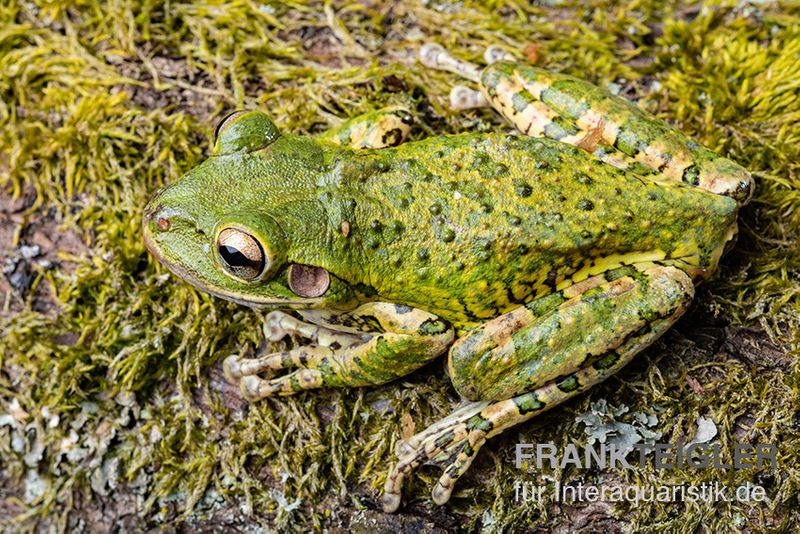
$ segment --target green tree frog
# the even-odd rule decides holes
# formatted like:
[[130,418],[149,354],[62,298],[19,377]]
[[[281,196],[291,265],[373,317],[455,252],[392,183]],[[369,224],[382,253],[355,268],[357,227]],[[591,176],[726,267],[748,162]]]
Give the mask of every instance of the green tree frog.
[[385,483],[383,506],[389,512],[399,508],[403,477],[425,461],[441,462],[445,470],[433,490],[433,501],[443,504],[486,440],[553,407],[615,373],[668,329],[687,310],[696,284],[712,274],[737,233],[737,210],[749,200],[754,183],[745,168],[715,154],[626,100],[579,79],[510,60],[491,47],[485,69],[457,59],[435,44],[421,48],[422,64],[451,71],[475,82],[481,91],[456,86],[451,96],[455,107],[491,106],[512,123],[520,133],[463,133],[404,143],[414,121],[405,109],[386,109],[357,117],[315,138],[280,132],[264,112],[237,112],[220,122],[211,157],[153,197],[143,213],[144,241],[154,256],[177,275],[210,295],[271,311],[267,316],[269,337],[275,341],[291,333],[306,340],[301,346],[252,358],[230,357],[224,363],[225,372],[249,400],[325,387],[370,386],[395,380],[444,355],[454,388],[468,402],[452,414],[396,446],[396,461]]

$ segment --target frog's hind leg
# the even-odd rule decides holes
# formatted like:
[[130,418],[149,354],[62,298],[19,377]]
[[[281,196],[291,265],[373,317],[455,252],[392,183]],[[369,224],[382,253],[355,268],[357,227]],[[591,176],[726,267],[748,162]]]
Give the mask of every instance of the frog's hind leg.
[[[433,43],[429,43],[420,48],[419,57],[422,64],[429,68],[449,71],[475,82],[479,82],[481,68],[477,65],[458,59],[451,55],[440,45]],[[493,106],[483,93],[460,84],[452,87],[449,97],[451,109],[457,111],[487,107]],[[483,57],[488,65],[499,61],[510,61],[514,59],[499,46],[488,46]]]
[[406,141],[410,134],[413,123],[413,116],[407,109],[398,107],[382,109],[354,117],[337,126],[323,132],[318,138],[322,140],[343,146],[360,149],[367,148],[384,148],[398,145]]
[[[448,71],[475,82],[479,82],[481,67],[472,63],[458,59],[448,53],[441,45],[434,43],[428,43],[421,47],[419,53],[419,60],[425,66],[432,69]],[[470,88],[463,85],[456,85],[452,87],[449,97],[450,101],[450,109],[455,110],[466,110],[492,106],[482,92]],[[489,47],[487,53],[491,49],[495,52],[488,59],[494,60],[496,53],[495,48]]]
[[[243,395],[250,401],[270,396],[294,394],[303,390],[323,387],[364,386],[381,384],[408,374],[444,353],[453,340],[454,332],[450,324],[427,312],[406,306],[372,301],[348,313],[332,314],[324,310],[305,310],[303,315],[316,324],[306,323],[281,312],[272,312],[269,317],[270,327],[269,339],[276,340],[289,333],[304,337],[311,342],[286,351],[272,353],[253,358],[229,357],[224,363],[224,371],[231,382],[238,382]],[[269,375],[266,379],[256,376],[262,373]]]
[[[525,106],[520,105],[519,98],[524,98],[523,88],[509,76],[493,78],[489,92],[487,91],[483,73],[487,70],[467,61],[461,60],[448,53],[444,47],[435,43],[428,43],[420,48],[419,54],[420,62],[429,68],[451,72],[463,78],[480,84],[482,90],[478,91],[462,85],[455,85],[450,92],[450,108],[454,110],[463,110],[484,107],[493,107],[512,122],[519,130],[527,135],[545,137],[544,126],[558,120],[557,113],[531,98],[525,99]],[[510,61],[511,57],[499,47],[491,46],[485,50],[484,58],[489,65]]]
[[386,480],[382,502],[384,511],[393,512],[400,506],[403,479],[406,475],[423,463],[441,464],[444,472],[432,490],[432,499],[437,504],[444,504],[449,500],[456,481],[467,471],[480,449],[487,440],[560,404],[613,375],[630,362],[637,351],[631,351],[623,357],[618,357],[607,367],[595,366],[583,368],[559,381],[554,381],[531,392],[498,402],[475,402],[463,407],[457,417],[449,418],[445,424],[429,428],[405,442],[400,443],[396,450],[397,462]]
[[693,141],[677,129],[649,114],[630,101],[614,95],[586,81],[532,66],[502,61],[488,66],[481,74],[481,86],[491,104],[527,135],[546,137],[579,147],[608,163],[622,169],[663,180],[679,182],[731,197],[742,205],[749,200],[753,186],[752,178],[744,168]]
[[397,446],[398,461],[385,482],[383,506],[387,512],[399,507],[402,482],[405,475],[424,462],[444,464],[444,473],[432,492],[435,503],[446,503],[456,481],[467,469],[486,440],[559,404],[611,376],[668,329],[685,311],[693,296],[693,284],[684,272],[672,267],[638,267],[616,269],[584,280],[489,321],[460,339],[450,350],[449,363],[451,379],[461,395],[476,401]]
[[532,137],[545,137],[575,146],[618,168],[659,179],[680,182],[734,198],[741,205],[748,202],[753,190],[753,179],[746,170],[729,159],[719,156],[671,126],[647,113],[631,102],[585,81],[563,74],[516,62],[498,47],[488,47],[485,56],[488,66],[482,70],[476,65],[455,58],[438,44],[426,44],[420,50],[420,60],[425,66],[451,72],[480,84],[481,93],[458,85],[451,92],[451,108],[458,109],[491,106],[515,125],[518,130]]
[[[532,97],[519,82],[504,69],[504,65],[513,65],[511,56],[499,47],[491,46],[486,49],[483,57],[490,66],[483,70],[477,65],[456,58],[447,52],[441,45],[430,43],[420,48],[419,56],[422,64],[429,68],[448,71],[480,84],[481,92],[462,85],[455,85],[450,92],[450,108],[454,110],[463,110],[484,107],[492,107],[510,121],[522,133],[535,137],[548,137],[578,146],[585,137],[585,133],[561,118],[557,112]],[[486,71],[493,74],[487,78]],[[501,66],[493,68],[494,63]]]

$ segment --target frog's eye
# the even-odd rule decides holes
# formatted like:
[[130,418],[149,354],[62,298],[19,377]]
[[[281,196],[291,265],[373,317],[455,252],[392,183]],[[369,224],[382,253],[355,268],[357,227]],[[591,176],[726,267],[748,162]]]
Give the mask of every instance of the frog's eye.
[[252,151],[270,145],[279,135],[278,130],[266,114],[256,111],[237,111],[228,115],[219,122],[215,134],[215,141],[213,153],[218,155]]
[[247,281],[251,281],[259,277],[265,271],[265,256],[263,248],[255,238],[246,232],[233,228],[221,230],[217,238],[217,251],[220,261],[225,269],[233,276]]
[[214,136],[215,142],[220,138],[220,134],[223,132],[234,123],[235,123],[238,118],[247,113],[247,110],[238,110],[230,113],[223,117],[218,123],[216,127]]

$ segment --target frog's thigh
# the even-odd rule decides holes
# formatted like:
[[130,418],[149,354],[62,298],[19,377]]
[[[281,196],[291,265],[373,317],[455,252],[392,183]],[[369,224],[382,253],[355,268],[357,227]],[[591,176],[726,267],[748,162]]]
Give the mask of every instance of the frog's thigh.
[[[319,327],[341,336],[354,336],[353,332],[362,331],[367,339],[345,347],[332,344],[325,346],[314,344],[264,356],[250,362],[240,360],[238,370],[244,370],[241,386],[244,395],[251,400],[276,395],[290,395],[305,389],[344,386],[363,386],[381,384],[408,374],[442,354],[452,342],[454,334],[449,324],[430,313],[406,306],[377,302],[363,305],[349,313],[329,316],[321,310],[316,320],[328,322],[327,327]],[[265,380],[255,376],[254,372],[287,370],[296,369],[276,378]],[[334,332],[337,327],[345,329],[350,332]],[[310,318],[314,318],[314,311],[306,312]]]
[[409,111],[403,108],[385,108],[349,119],[340,125],[323,132],[318,138],[340,145],[358,149],[367,148],[382,148],[399,145],[408,138],[413,122],[413,117]]
[[654,341],[651,324],[683,311],[693,295],[692,283],[684,272],[672,267],[655,267],[641,272],[634,268],[618,269],[607,273],[614,280],[606,281],[605,275],[598,275],[562,290],[559,294],[564,301],[554,309],[544,314],[538,313],[538,303],[522,307],[483,324],[458,340],[449,351],[449,370],[454,386],[463,397],[472,400],[499,400],[523,393],[597,361],[634,338],[640,339],[640,345]]
[[[598,146],[604,145],[602,137],[596,130],[596,125],[589,125],[585,128],[580,128],[576,122],[544,102],[532,90],[536,90],[540,93],[541,89],[533,85],[525,84],[524,79],[520,78],[518,64],[503,62],[486,67],[481,74],[481,89],[492,107],[507,119],[521,132],[532,137],[544,137],[582,148],[590,152],[595,152]],[[614,153],[614,147],[605,145],[605,152]],[[625,155],[620,154],[616,156],[621,163]],[[625,165],[630,162],[626,158]]]
[[680,131],[644,111],[631,102],[585,81],[535,67],[505,62],[501,62],[485,68],[481,76],[482,87],[493,106],[519,129],[529,135],[546,137],[577,146],[618,168],[699,187],[708,191],[733,197],[742,204],[748,201],[753,185],[752,177],[744,168],[693,141]]
[[[487,439],[556,405],[614,374],[665,331],[682,315],[693,296],[693,285],[686,273],[671,267],[655,267],[607,282],[601,276],[588,279],[561,292],[568,300],[542,314],[535,304],[528,307],[530,315],[516,310],[498,318],[463,338],[451,349],[451,376],[459,389],[485,399],[471,404],[399,445],[397,449],[398,463],[390,473],[385,486],[384,509],[392,512],[399,506],[402,481],[405,475],[421,463],[431,460],[445,464],[444,472],[433,491],[433,500],[438,503],[447,502],[456,480],[468,469],[478,450]],[[492,378],[482,377],[483,372],[491,372]],[[496,380],[501,384],[496,387],[489,380]],[[489,402],[496,398],[506,398],[497,402]],[[504,367],[499,372],[494,366]]]

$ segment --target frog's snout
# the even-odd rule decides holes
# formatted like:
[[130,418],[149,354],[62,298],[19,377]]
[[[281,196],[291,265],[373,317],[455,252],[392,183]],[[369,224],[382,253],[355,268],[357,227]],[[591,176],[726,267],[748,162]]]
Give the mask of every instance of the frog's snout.
[[194,217],[184,209],[178,210],[174,206],[181,206],[180,195],[176,195],[176,187],[174,185],[164,187],[157,191],[150,200],[143,211],[143,230],[146,238],[153,235],[167,232],[179,222],[177,219],[181,219],[181,222],[188,222],[192,225]]

